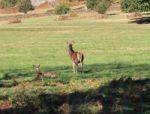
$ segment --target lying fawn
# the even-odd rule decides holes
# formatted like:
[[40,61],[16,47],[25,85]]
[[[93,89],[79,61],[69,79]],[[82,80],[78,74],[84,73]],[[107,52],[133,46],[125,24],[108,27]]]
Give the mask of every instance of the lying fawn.
[[73,43],[68,42],[68,48],[69,54],[72,60],[73,64],[73,72],[76,73],[77,73],[78,69],[78,64],[81,63],[82,72],[83,72],[83,68],[84,54],[80,52],[78,52],[73,50]]
[[36,74],[36,78],[39,79],[41,77],[46,77],[53,78],[57,77],[57,74],[54,72],[42,72],[40,69],[40,65],[33,65],[33,67],[35,70]]

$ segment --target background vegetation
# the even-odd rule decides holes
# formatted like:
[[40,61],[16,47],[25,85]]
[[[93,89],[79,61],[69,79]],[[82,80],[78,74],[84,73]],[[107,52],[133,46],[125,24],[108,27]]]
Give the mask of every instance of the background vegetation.
[[0,8],[2,8],[13,7],[17,4],[18,0],[0,0]]
[[60,4],[56,6],[55,9],[55,13],[61,15],[59,14],[64,14],[68,13],[70,9],[67,5],[63,4]]
[[128,12],[139,12],[150,11],[150,1],[148,0],[121,0],[121,6],[123,11]]
[[32,5],[30,0],[20,0],[18,4],[19,11],[25,13],[26,13],[31,10],[34,10],[34,7]]

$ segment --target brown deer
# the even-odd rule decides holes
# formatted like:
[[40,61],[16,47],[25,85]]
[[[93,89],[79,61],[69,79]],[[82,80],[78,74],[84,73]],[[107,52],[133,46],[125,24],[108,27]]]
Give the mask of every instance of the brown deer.
[[84,61],[83,63],[84,59],[84,54],[80,52],[74,51],[73,48],[73,43],[69,42],[67,43],[68,45],[68,51],[73,63],[73,73],[77,73],[78,71],[78,64],[81,63],[81,68],[83,73],[83,67]]
[[42,77],[40,78],[45,77],[53,78],[57,77],[57,74],[54,72],[42,72],[40,69],[40,65],[33,65],[33,67],[35,70],[36,75],[36,79],[40,79],[38,78]]

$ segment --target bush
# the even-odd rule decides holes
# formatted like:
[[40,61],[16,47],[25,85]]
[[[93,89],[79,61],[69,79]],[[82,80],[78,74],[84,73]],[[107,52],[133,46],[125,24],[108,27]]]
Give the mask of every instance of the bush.
[[32,5],[30,0],[20,0],[18,7],[19,5],[19,11],[25,13],[26,13],[31,10],[34,10],[34,7]]
[[104,14],[110,6],[112,2],[112,0],[87,0],[86,4],[88,9],[94,10],[98,12],[99,13]]
[[63,4],[61,4],[55,7],[55,13],[60,15],[61,14],[65,14],[69,12],[70,8],[67,6]]
[[98,4],[98,0],[87,0],[86,3],[87,8],[93,10],[95,9],[97,4]]
[[107,5],[103,2],[99,2],[99,3],[96,8],[96,11],[101,14],[105,14],[107,10]]
[[17,4],[18,0],[0,0],[0,8],[6,8],[15,6]]
[[137,12],[150,11],[150,1],[148,0],[121,0],[121,5],[122,11],[129,12]]

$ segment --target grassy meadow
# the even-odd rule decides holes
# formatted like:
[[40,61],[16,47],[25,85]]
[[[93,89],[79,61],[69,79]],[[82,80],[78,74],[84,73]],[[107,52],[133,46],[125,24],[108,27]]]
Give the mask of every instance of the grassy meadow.
[[[74,19],[62,21],[56,21],[54,16],[36,18],[24,19],[21,24],[7,24],[4,22],[0,22],[0,100],[2,105],[4,101],[10,99],[16,92],[23,89],[30,90],[39,90],[44,89],[43,91],[50,93],[55,93],[59,92],[64,93],[72,93],[76,91],[89,91],[89,89],[95,89],[114,79],[118,79],[121,77],[131,77],[135,79],[142,79],[149,78],[150,70],[150,27],[148,24],[144,24],[128,23],[125,19],[121,19],[116,17],[112,15],[112,17],[105,20],[76,18]],[[74,50],[80,51],[85,54],[85,58],[84,73],[72,74],[72,63],[69,57],[67,50],[67,41],[74,41]],[[51,79],[44,78],[44,85],[41,80],[33,82],[32,81],[35,77],[35,73],[32,66],[40,64],[43,71],[53,71],[57,72],[57,78]],[[91,107],[93,112],[93,114],[96,109]],[[90,103],[85,105],[91,105]]]

